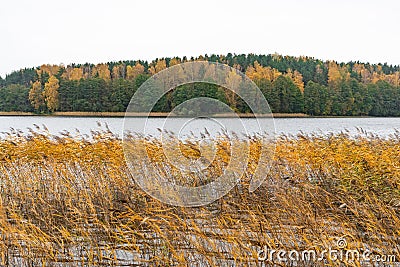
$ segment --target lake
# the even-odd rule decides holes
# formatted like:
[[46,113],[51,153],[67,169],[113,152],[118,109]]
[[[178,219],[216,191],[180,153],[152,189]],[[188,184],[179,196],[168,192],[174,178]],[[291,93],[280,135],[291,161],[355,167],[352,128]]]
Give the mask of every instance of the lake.
[[[301,132],[308,134],[311,133],[319,133],[323,134],[332,133],[336,133],[348,130],[350,135],[355,135],[359,134],[358,127],[369,133],[373,133],[382,137],[386,137],[395,133],[395,129],[400,129],[400,118],[387,118],[367,117],[363,118],[355,117],[339,117],[335,118],[274,118],[276,133],[282,133],[288,135],[295,135]],[[0,116],[0,132],[8,132],[11,128],[21,130],[26,133],[28,132],[28,127],[35,129],[34,124],[40,125],[46,125],[51,134],[58,134],[64,130],[68,131],[74,135],[77,128],[83,134],[90,134],[91,130],[105,129],[104,125],[108,125],[109,129],[114,133],[120,136],[123,132],[124,118],[100,117],[63,117],[41,116]],[[235,128],[236,119],[230,118],[218,118],[214,121],[204,119],[200,120],[190,121],[186,118],[173,118],[168,121],[169,127],[178,128],[183,128],[180,135],[184,134],[188,135],[192,131],[196,136],[206,127],[211,134],[221,130],[221,126],[229,126],[239,133],[243,132],[241,128]],[[153,117],[148,119],[146,133],[153,135],[159,135],[157,128],[163,128],[165,118],[155,118]],[[243,124],[248,133],[252,133],[259,132],[255,118],[241,118]],[[142,125],[146,118],[133,117],[135,118],[129,118],[129,126]],[[135,131],[141,131],[131,127],[130,130]],[[99,122],[103,126],[98,126]],[[171,130],[167,127],[163,129]],[[4,137],[4,133],[0,134]]]

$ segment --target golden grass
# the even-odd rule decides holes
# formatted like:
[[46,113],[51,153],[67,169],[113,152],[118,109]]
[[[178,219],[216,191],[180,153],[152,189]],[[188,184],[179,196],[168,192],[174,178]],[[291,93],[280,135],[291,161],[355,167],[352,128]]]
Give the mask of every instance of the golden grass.
[[[148,196],[137,186],[124,161],[121,141],[109,132],[94,132],[91,140],[74,138],[66,134],[62,137],[54,137],[44,132],[32,132],[28,138],[14,133],[0,141],[0,265],[19,266],[127,266],[257,266],[257,251],[266,245],[272,249],[314,249],[320,251],[334,245],[337,238],[345,236],[350,248],[369,248],[378,254],[393,254],[399,260],[400,208],[399,182],[400,178],[400,136],[394,136],[386,140],[371,136],[354,138],[345,135],[281,137],[277,140],[273,165],[265,183],[253,193],[248,192],[249,180],[260,144],[258,139],[251,139],[252,162],[241,182],[225,197],[207,206],[196,208],[183,208],[166,205]],[[142,139],[135,141],[146,142],[154,163],[162,167],[166,166],[159,141]],[[218,158],[212,166],[214,173],[220,173],[229,157],[227,140],[220,140]],[[339,261],[325,262],[301,262],[296,266],[339,266]],[[184,153],[195,158],[199,156],[195,145],[182,143]],[[361,266],[353,262],[345,262],[346,266]]]

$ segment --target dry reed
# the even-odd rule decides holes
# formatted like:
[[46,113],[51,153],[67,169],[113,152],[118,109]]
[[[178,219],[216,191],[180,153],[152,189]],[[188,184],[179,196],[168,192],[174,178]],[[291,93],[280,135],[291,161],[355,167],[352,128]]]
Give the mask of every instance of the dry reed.
[[[400,138],[398,133],[387,139],[366,135],[353,138],[345,134],[282,136],[277,139],[273,165],[265,183],[253,193],[248,192],[249,178],[253,170],[260,144],[258,139],[250,139],[252,161],[241,181],[228,195],[207,206],[195,208],[182,208],[164,204],[146,195],[136,184],[125,163],[120,139],[108,131],[93,132],[90,138],[77,138],[65,133],[60,137],[52,136],[42,129],[38,129],[25,136],[15,130],[0,141],[0,265],[8,266],[257,266],[257,252],[266,245],[271,249],[301,250],[312,248],[319,251],[334,245],[337,238],[345,236],[349,248],[370,249],[377,254],[392,254],[399,260],[400,208],[399,182],[400,178]],[[229,156],[229,142],[220,139],[218,158],[212,165],[211,176],[221,173]],[[157,140],[135,140],[147,143],[151,156],[160,169],[167,168],[160,144]],[[306,261],[298,263],[264,262],[267,266],[339,266],[339,261],[314,262]],[[198,150],[193,143],[184,143],[181,148],[188,157],[198,158]],[[343,262],[347,266],[361,266],[355,262]]]

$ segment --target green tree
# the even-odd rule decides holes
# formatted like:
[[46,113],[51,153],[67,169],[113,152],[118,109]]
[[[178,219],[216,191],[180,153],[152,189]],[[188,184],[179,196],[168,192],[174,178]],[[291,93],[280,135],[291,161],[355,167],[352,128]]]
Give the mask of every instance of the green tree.
[[312,81],[309,81],[306,86],[304,92],[305,111],[307,114],[319,116],[317,115],[327,115],[329,114],[328,97],[329,96],[327,87]]
[[28,99],[29,95],[30,88],[22,85],[16,84],[12,84],[4,87],[0,87],[0,111],[12,111],[31,112],[34,110],[30,103]]
[[300,113],[304,111],[304,99],[303,95],[298,87],[294,84],[292,80],[288,78],[283,76],[279,76],[273,83],[273,90],[277,92],[279,96],[280,108],[274,112],[287,113]]

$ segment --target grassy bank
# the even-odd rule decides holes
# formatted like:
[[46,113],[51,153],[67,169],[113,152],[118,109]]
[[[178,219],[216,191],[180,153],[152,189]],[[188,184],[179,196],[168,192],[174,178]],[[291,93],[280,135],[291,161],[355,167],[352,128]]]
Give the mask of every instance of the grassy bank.
[[[148,114],[140,113],[130,113],[126,114],[125,112],[56,112],[49,114],[39,114],[27,112],[0,112],[0,116],[55,116],[78,117],[123,117],[127,115],[133,117],[146,117]],[[274,113],[273,116],[277,118],[296,118],[309,117],[307,114],[301,113]],[[153,117],[167,117],[170,113],[158,112],[153,112],[148,116]],[[254,115],[245,113],[238,113],[238,116],[243,118],[250,117],[254,117]],[[230,114],[220,114],[215,117],[235,117]],[[270,117],[270,115],[266,115],[266,117]]]
[[[33,134],[29,137],[10,136],[0,142],[0,230],[0,265],[23,266],[137,266],[192,266],[201,263],[205,266],[252,266],[257,264],[257,251],[266,246],[271,249],[299,250],[314,249],[319,252],[335,245],[338,238],[346,238],[348,249],[370,249],[375,254],[393,254],[399,260],[400,208],[400,136],[385,140],[374,137],[352,139],[345,135],[281,137],[277,140],[272,166],[265,183],[253,193],[248,192],[249,180],[254,170],[261,144],[259,139],[251,139],[250,161],[245,175],[241,177],[241,182],[225,197],[207,206],[196,208],[183,208],[166,205],[146,195],[136,184],[126,166],[120,140],[107,132],[96,132],[92,141],[74,139],[68,136],[51,138],[43,134]],[[135,142],[146,142],[153,163],[166,177],[172,175],[176,169],[167,162],[158,140],[135,139]],[[229,140],[219,139],[217,155],[210,168],[209,177],[218,176],[229,161]],[[189,158],[196,158],[200,155],[195,143],[182,144],[182,149]],[[339,266],[339,261],[315,262],[301,262],[296,266]],[[194,183],[199,183],[200,174],[194,173]],[[345,262],[345,266],[360,266],[354,262]]]

